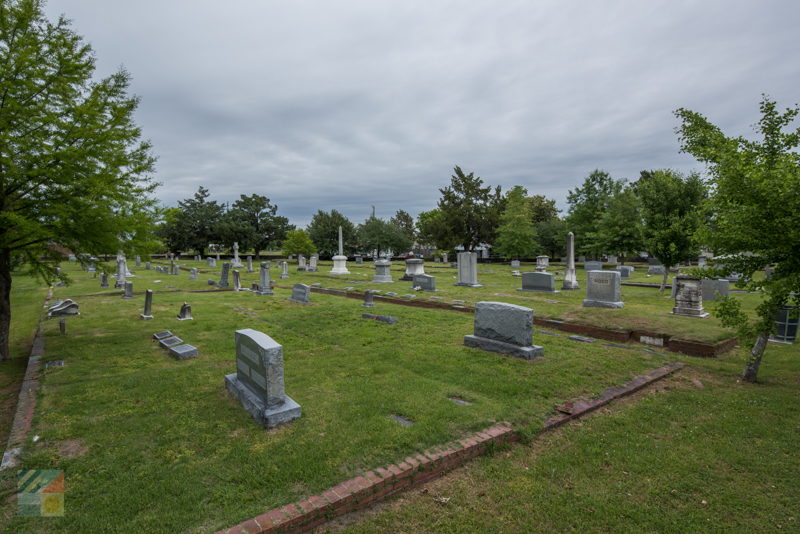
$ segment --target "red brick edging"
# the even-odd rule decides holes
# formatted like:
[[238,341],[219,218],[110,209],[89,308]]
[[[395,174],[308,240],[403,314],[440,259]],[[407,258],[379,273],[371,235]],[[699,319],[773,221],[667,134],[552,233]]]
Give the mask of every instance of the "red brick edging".
[[[389,496],[433,479],[500,444],[518,441],[519,435],[508,424],[500,423],[455,442],[451,442],[383,468],[378,468],[339,484],[317,495],[272,510],[216,534],[267,534],[307,532],[337,517],[368,506]],[[542,432],[548,431],[570,420],[578,418],[614,400],[630,394],[681,369],[685,365],[677,361],[637,377],[623,385],[609,388],[590,401],[569,402],[556,408],[563,414],[549,420],[544,424]]]

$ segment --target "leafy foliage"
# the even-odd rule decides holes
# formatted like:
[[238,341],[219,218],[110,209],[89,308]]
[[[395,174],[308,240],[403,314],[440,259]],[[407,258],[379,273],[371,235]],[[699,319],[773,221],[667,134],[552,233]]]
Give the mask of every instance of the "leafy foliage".
[[363,250],[377,250],[379,254],[382,252],[392,251],[395,253],[407,252],[411,247],[413,243],[401,227],[376,217],[370,217],[357,228],[357,232],[359,247]]
[[631,253],[635,253],[643,249],[642,226],[639,199],[631,187],[626,187],[609,200],[606,212],[600,217],[596,237],[597,244],[605,253],[618,254],[624,257]]
[[505,207],[500,187],[483,186],[483,181],[473,173],[465,174],[457,165],[452,176],[450,186],[440,189],[441,195],[437,205],[441,218],[437,222],[437,240],[444,243],[451,242],[462,245],[465,250],[472,250],[482,243],[493,243],[500,215]]
[[495,251],[506,258],[512,258],[529,257],[535,254],[537,250],[536,230],[532,221],[529,199],[527,197],[527,192],[522,186],[515,186],[506,194],[505,209],[501,216],[494,247]]
[[302,254],[307,257],[316,252],[316,248],[307,233],[300,229],[288,231],[285,238],[282,243],[282,250],[285,255]]
[[239,199],[234,202],[230,210],[226,212],[220,223],[222,230],[217,232],[224,238],[218,240],[227,243],[238,242],[244,250],[254,250],[258,258],[259,251],[274,247],[286,237],[286,233],[295,227],[290,225],[287,218],[277,215],[277,206],[272,205],[267,197],[257,194],[241,195]]
[[575,235],[575,246],[577,251],[596,255],[603,252],[601,242],[596,238],[600,227],[600,220],[607,210],[611,199],[622,191],[624,181],[612,178],[607,172],[596,169],[586,178],[580,187],[569,191],[567,201],[569,205],[567,220],[569,228]]
[[330,258],[338,253],[338,227],[342,227],[344,253],[346,254],[354,252],[357,239],[356,230],[352,222],[334,208],[329,214],[320,210],[313,216],[311,221],[306,230],[309,236],[317,248],[321,256]]
[[418,243],[424,247],[434,247],[441,251],[451,251],[458,243],[455,236],[450,233],[443,214],[438,208],[424,212],[420,212],[417,217],[417,235]]

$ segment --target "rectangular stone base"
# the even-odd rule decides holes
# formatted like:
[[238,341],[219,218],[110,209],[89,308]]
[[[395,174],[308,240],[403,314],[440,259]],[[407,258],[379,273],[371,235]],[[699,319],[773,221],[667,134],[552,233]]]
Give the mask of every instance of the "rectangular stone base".
[[253,293],[254,293],[261,296],[266,296],[273,295],[273,291],[271,290],[267,290],[265,291],[253,291]]
[[557,290],[543,289],[537,289],[521,288],[517,288],[517,291],[534,292],[540,292],[555,293],[559,293],[561,292]]
[[705,318],[711,315],[707,312],[697,313],[692,309],[690,313],[682,312],[677,308],[673,308],[672,315],[681,316],[693,317],[698,318]]
[[293,302],[304,305],[307,305],[311,303],[298,300],[292,298],[288,298],[287,300]]
[[183,359],[193,358],[198,356],[198,352],[197,348],[191,345],[187,344],[183,344],[175,346],[169,348],[169,352],[171,356],[179,360],[185,360]]
[[459,283],[456,283],[455,286],[461,286],[477,288],[482,287],[484,286],[481,284],[460,283]]
[[584,307],[590,307],[613,308],[624,308],[624,303],[620,301],[604,301],[585,299],[582,305]]
[[238,381],[236,374],[234,373],[225,376],[225,385],[227,390],[241,403],[244,408],[254,419],[258,424],[266,428],[272,428],[280,424],[289,422],[301,417],[301,406],[286,395],[283,405],[266,408],[262,400],[252,393],[245,385]]
[[577,282],[567,282],[565,281],[562,286],[560,290],[576,290],[580,289],[580,288]]
[[464,344],[469,347],[506,354],[528,360],[532,359],[539,356],[543,356],[544,350],[542,346],[519,346],[491,339],[473,335],[466,335],[464,338]]
[[148,315],[140,314],[140,319],[147,320],[148,320],[155,318],[151,315]]

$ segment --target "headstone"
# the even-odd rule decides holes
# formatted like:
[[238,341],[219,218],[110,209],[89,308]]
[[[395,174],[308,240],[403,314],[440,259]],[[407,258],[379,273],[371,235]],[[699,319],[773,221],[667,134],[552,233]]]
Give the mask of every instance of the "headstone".
[[444,263],[448,263],[448,254],[449,253],[445,252],[443,253],[442,254],[442,262]]
[[380,259],[374,262],[375,270],[375,274],[372,280],[372,283],[389,283],[393,282],[390,271],[391,267],[391,262],[386,260]]
[[121,298],[128,299],[133,298],[133,282],[127,281],[124,284],[124,293]]
[[218,262],[220,261],[220,252],[218,251],[217,250],[216,255],[215,261]]
[[282,270],[280,276],[281,279],[286,279],[289,277],[288,272],[288,262],[284,260],[281,264]]
[[355,256],[355,263],[359,265],[363,264],[363,259],[361,255],[359,254]]
[[424,274],[424,260],[417,258],[407,258],[406,261],[406,270],[403,277],[400,278],[400,280],[407,281],[413,280],[414,275],[420,274]]
[[329,273],[336,275],[343,275],[350,274],[346,267],[347,257],[343,255],[343,248],[342,229],[339,225],[338,232],[338,255],[333,257],[333,267]]
[[564,280],[561,289],[564,290],[575,290],[579,289],[575,267],[574,252],[574,236],[573,232],[568,232],[567,241],[567,250],[568,254],[567,259],[567,267]]
[[234,254],[232,267],[235,268],[240,268],[244,266],[241,262],[240,258],[239,257],[239,249],[238,242],[234,242],[233,247]]
[[586,261],[588,262],[584,262],[584,269],[588,271],[593,270],[602,270],[603,266],[602,262],[596,261]]
[[198,356],[198,349],[192,345],[186,344],[180,344],[169,348],[169,354],[173,357],[179,360],[182,360],[190,358],[194,358]]
[[96,268],[95,263],[94,261],[89,261],[87,272],[96,272]]
[[630,279],[631,274],[634,270],[634,268],[635,267],[622,265],[623,266],[617,266],[616,269],[620,274],[621,280]]
[[237,373],[224,376],[226,389],[241,402],[246,411],[262,426],[271,428],[301,417],[301,407],[284,393],[284,364],[282,347],[266,334],[250,329],[243,329],[235,332],[236,356]]
[[368,313],[363,313],[361,318],[364,318],[378,321],[379,322],[383,322],[389,324],[396,324],[398,319],[392,316],[379,315]]
[[586,257],[582,255],[580,256],[578,256],[578,260],[576,260],[580,263],[584,263],[586,261]]
[[299,256],[298,254],[298,271],[305,271],[307,267],[306,264],[306,259],[304,255],[300,254]]
[[618,263],[617,256],[615,255],[609,255],[608,258],[608,263],[610,263],[614,264]]
[[136,255],[135,258],[135,264],[136,268],[140,268],[141,266],[141,260],[140,255]]
[[147,270],[151,270],[151,262],[147,261],[146,263],[145,261],[145,269]]
[[698,259],[698,267],[701,268],[705,268],[707,264],[707,261],[705,256],[700,256]]
[[312,272],[317,272],[318,270],[318,260],[319,258],[317,254],[313,254],[309,259],[309,263],[306,269],[307,271]]
[[413,278],[412,286],[416,288],[418,287],[427,292],[437,292],[435,283],[436,279],[434,276],[424,274],[415,274]]
[[308,304],[310,301],[310,286],[305,284],[295,284],[292,289],[292,296],[287,300],[294,302],[302,304]]
[[220,280],[216,286],[223,288],[229,287],[228,277],[231,266],[230,262],[224,262],[222,266],[221,276]]
[[703,293],[700,278],[687,275],[679,274],[674,278],[673,283],[675,287],[675,306],[671,314],[694,317],[703,318],[709,315],[703,308]]
[[153,334],[153,339],[159,341],[173,336],[172,332],[167,330],[168,331],[163,331]]
[[520,261],[516,259],[514,260],[512,260],[510,266],[512,267],[510,268],[519,269],[520,267]]
[[68,316],[75,316],[80,315],[79,310],[79,305],[70,299],[66,299],[62,301],[60,300],[48,307],[48,312],[47,314],[48,318]]
[[435,257],[434,260],[435,263],[441,263],[441,258],[437,257]]
[[207,266],[210,267],[216,267],[216,260],[212,257],[208,257],[207,260]]
[[477,253],[473,252],[459,252],[457,256],[458,272],[458,282],[454,285],[458,286],[477,287],[483,287],[477,280]]
[[522,275],[522,286],[519,291],[549,292],[554,293],[558,293],[555,289],[555,277],[552,273],[540,272],[524,272]]
[[180,269],[178,265],[178,264],[174,263],[171,263],[172,275],[179,275]]
[[183,340],[173,335],[174,336],[167,337],[159,340],[159,344],[162,348],[167,349],[170,347],[178,345],[184,342]]
[[240,274],[238,270],[234,269],[233,272],[233,290],[235,291],[239,291],[243,288],[241,288],[241,283]]
[[59,319],[59,325],[60,333],[65,336],[67,332],[66,317],[63,317]]
[[198,278],[198,272],[197,268],[193,267],[190,269],[190,273],[189,280],[197,280]]
[[583,307],[623,308],[624,304],[621,300],[620,272],[612,271],[593,270],[587,272],[587,287],[586,298],[583,302]]
[[647,259],[647,263],[650,265],[661,265],[661,264],[660,260],[654,257],[648,257]]
[[107,288],[109,287],[108,280],[108,276],[106,272],[101,272],[100,281],[100,287],[103,288]]
[[[271,288],[270,271],[270,262],[261,262],[260,267],[260,275],[257,294],[262,295],[272,295],[273,293]],[[285,266],[287,262],[283,262]]]
[[177,319],[182,321],[187,320],[193,320],[192,314],[191,307],[187,302],[184,302],[181,307],[180,311],[177,317]]
[[144,313],[140,314],[140,318],[146,320],[153,319],[152,310],[152,304],[153,290],[147,289],[145,294],[145,298]]
[[534,317],[532,309],[512,304],[497,302],[484,302],[476,303],[474,321],[474,334],[465,336],[463,343],[467,346],[511,355],[529,360],[537,356],[542,356],[544,351],[542,347],[533,345],[533,323]]
[[649,265],[648,270],[648,274],[653,275],[662,275],[666,273],[666,269],[664,265]]
[[114,287],[117,289],[124,288],[126,277],[126,273],[125,260],[121,258],[117,258],[117,267],[116,278]]
[[549,266],[549,257],[545,255],[543,256],[537,256],[537,263],[536,270],[539,272],[545,272]]
[[374,307],[373,292],[370,290],[368,290],[364,292],[364,301],[362,305],[364,307],[370,308]]
[[703,301],[711,302],[719,298],[727,297],[729,292],[729,282],[727,279],[719,280],[714,280],[705,278],[701,280],[702,297]]
[[249,255],[247,257],[247,271],[248,273],[252,273],[253,271],[252,261],[252,257],[253,256]]

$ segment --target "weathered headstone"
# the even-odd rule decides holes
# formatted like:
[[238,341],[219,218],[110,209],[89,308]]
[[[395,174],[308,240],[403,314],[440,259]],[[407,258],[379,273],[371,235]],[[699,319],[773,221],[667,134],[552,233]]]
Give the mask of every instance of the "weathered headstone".
[[458,280],[455,286],[479,287],[483,287],[477,280],[477,253],[473,252],[459,252],[457,256],[458,272]]
[[59,326],[60,332],[62,335],[66,335],[67,331],[66,317],[61,317],[59,320]]
[[587,287],[586,298],[583,302],[583,307],[623,308],[624,304],[621,300],[620,272],[612,271],[592,270],[587,272]]
[[103,288],[108,288],[109,286],[108,280],[108,276],[106,272],[101,272],[100,281],[100,287]]
[[152,262],[148,261],[146,262],[145,263],[145,269],[147,270],[151,270],[151,263]]
[[522,275],[522,286],[519,291],[549,292],[554,293],[558,293],[555,289],[555,277],[552,273],[540,272],[524,272]]
[[308,304],[310,301],[310,286],[305,284],[295,284],[292,289],[291,297],[287,300],[294,302],[302,304]]
[[207,260],[207,266],[210,267],[216,267],[216,260],[212,257],[208,257]]
[[442,262],[444,263],[448,263],[448,254],[449,253],[445,252],[443,253],[442,254]]
[[580,263],[584,263],[586,261],[586,257],[582,255],[579,255],[577,261]]
[[187,320],[193,320],[192,314],[191,307],[187,302],[184,302],[181,307],[180,311],[177,317],[177,319],[182,321]]
[[338,234],[338,254],[332,258],[333,262],[333,267],[329,273],[336,275],[345,275],[350,273],[346,266],[347,257],[343,255],[343,248],[342,229],[339,225]]
[[700,278],[687,275],[680,274],[675,277],[673,281],[675,289],[675,306],[671,314],[702,318],[710,315],[703,309],[703,293]]
[[719,280],[714,280],[705,278],[701,280],[702,295],[703,301],[707,301],[710,302],[715,300],[719,297],[727,297],[729,292],[729,282],[727,279]]
[[370,308],[374,307],[373,291],[369,290],[368,290],[364,292],[364,301],[362,305],[364,307]]
[[95,262],[90,260],[87,268],[87,272],[96,272],[96,269]]
[[630,279],[631,274],[634,270],[634,267],[630,266],[626,266],[625,265],[621,266],[617,266],[615,270],[619,272],[622,280],[626,279]]
[[161,348],[167,349],[173,346],[180,345],[184,341],[176,336],[173,335],[169,337],[163,338],[158,341]]
[[147,288],[145,295],[144,313],[140,314],[140,318],[146,320],[153,319],[152,310],[152,303],[153,291]]
[[425,274],[415,274],[413,277],[412,287],[416,288],[420,288],[424,291],[429,292],[436,292],[436,278],[433,276]]
[[127,281],[124,284],[124,293],[121,298],[128,299],[133,298],[133,282]]
[[198,356],[198,349],[190,344],[181,344],[175,346],[169,347],[169,354],[173,357],[179,360],[185,360],[183,359],[193,358]]
[[158,332],[156,333],[152,336],[154,340],[159,341],[173,336],[172,332],[167,330],[168,331],[164,331]]
[[363,313],[361,318],[364,318],[386,323],[389,324],[397,324],[397,318],[392,316],[371,314],[372,313]]
[[286,279],[289,277],[288,272],[288,262],[284,260],[281,264],[282,270],[280,276],[281,279]]
[[375,270],[375,274],[372,280],[372,283],[389,283],[393,282],[390,271],[391,267],[391,262],[386,260],[380,259],[374,262]]
[[198,269],[194,267],[193,266],[190,270],[190,273],[189,280],[197,280],[198,278]]
[[588,271],[593,270],[602,270],[603,266],[602,262],[596,261],[587,261],[585,262],[584,263],[584,269]]
[[661,275],[665,274],[666,270],[665,266],[663,265],[649,265],[648,270],[648,274],[653,275]]
[[363,257],[359,254],[358,253],[355,257],[355,263],[359,265],[363,264]]
[[575,290],[579,289],[575,267],[574,246],[574,236],[573,232],[568,232],[567,241],[567,250],[568,254],[567,259],[567,267],[563,283],[561,289],[564,290]]
[[512,260],[510,266],[512,267],[510,268],[519,269],[520,267],[520,260],[516,259],[514,260]]
[[52,305],[48,307],[48,312],[47,314],[48,318],[67,316],[75,316],[80,315],[79,310],[79,305],[71,299],[66,299],[57,301]]
[[233,256],[232,267],[235,268],[240,268],[244,266],[241,261],[239,255],[239,249],[238,242],[234,242],[233,246],[234,258]]
[[231,268],[231,264],[225,261],[222,266],[221,276],[220,280],[217,284],[218,287],[224,288],[229,287],[228,276]]
[[256,294],[263,295],[272,295],[273,293],[271,288],[270,271],[270,262],[261,262],[260,266],[259,289]]
[[140,255],[136,255],[135,258],[135,264],[136,268],[140,268],[141,266],[141,260]]
[[241,288],[241,283],[240,274],[238,270],[234,269],[232,279],[233,277],[233,290],[235,291],[239,291],[243,288]]
[[406,269],[403,277],[400,278],[400,280],[407,281],[413,280],[414,275],[420,274],[424,274],[424,260],[417,258],[407,258],[406,261]]
[[252,257],[253,256],[249,255],[247,257],[247,271],[248,273],[252,273],[253,271],[252,261]]
[[618,260],[616,255],[609,255],[608,258],[608,263],[610,263],[614,264],[618,263]]
[[298,256],[298,271],[305,271],[307,267],[306,263],[306,259],[304,255],[300,254]]
[[268,429],[301,417],[301,407],[284,393],[284,366],[282,346],[265,334],[251,329],[243,329],[235,332],[236,356],[237,373],[225,375],[225,385],[227,390],[242,403],[242,405],[258,424]]
[[542,256],[537,256],[536,261],[537,259],[537,263],[536,270],[539,272],[545,272],[549,266],[549,256],[544,255]]
[[319,256],[316,254],[312,254],[312,255],[309,260],[309,263],[306,269],[307,271],[312,272],[318,272],[318,264]]
[[533,345],[533,323],[534,317],[532,309],[512,304],[497,302],[478,302],[475,307],[474,326],[474,334],[465,336],[463,343],[467,346],[511,355],[529,360],[537,356],[542,356],[544,351],[542,347]]

